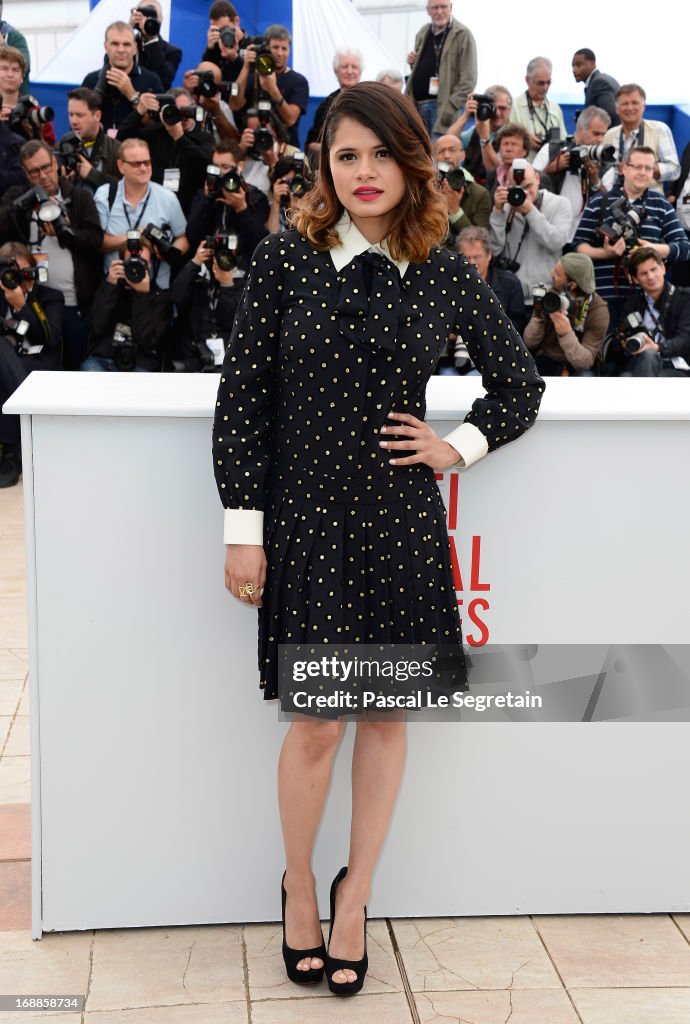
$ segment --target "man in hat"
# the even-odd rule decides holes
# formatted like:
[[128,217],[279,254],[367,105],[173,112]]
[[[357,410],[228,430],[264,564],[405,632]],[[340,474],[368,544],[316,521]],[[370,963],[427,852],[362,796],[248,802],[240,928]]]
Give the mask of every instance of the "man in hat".
[[570,253],[561,257],[551,272],[552,292],[561,297],[561,310],[546,312],[543,301],[535,297],[532,315],[524,331],[523,337],[534,358],[541,375],[566,375],[593,376],[608,329],[609,315],[607,303],[596,293],[594,267],[591,258],[581,253]]

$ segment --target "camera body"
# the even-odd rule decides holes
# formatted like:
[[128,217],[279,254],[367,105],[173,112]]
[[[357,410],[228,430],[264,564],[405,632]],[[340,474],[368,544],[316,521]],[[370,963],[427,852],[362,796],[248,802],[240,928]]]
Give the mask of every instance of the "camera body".
[[74,132],[70,132],[61,139],[58,144],[58,160],[60,167],[65,174],[74,173],[78,172],[81,157],[88,158],[84,150],[81,140]]
[[450,164],[445,161],[439,161],[437,166],[438,170],[439,182],[447,181],[451,189],[456,192],[460,192],[464,190],[467,183],[467,179],[462,168],[453,168]]
[[292,158],[295,170],[294,176],[288,183],[290,195],[300,198],[312,189],[312,184],[305,176],[305,154],[301,151],[296,151]]
[[209,164],[206,169],[206,178],[207,194],[209,198],[218,199],[222,197],[223,191],[230,193],[235,193],[241,190],[244,183],[244,179],[238,170],[232,169],[224,173],[215,164]]
[[627,252],[639,242],[639,230],[647,215],[645,207],[631,204],[625,196],[620,196],[609,206],[609,219],[595,229],[598,234],[604,238],[608,239],[611,244],[615,244],[620,238],[624,239]]
[[198,85],[194,91],[196,96],[208,99],[212,98],[219,94],[221,99],[226,100],[231,96],[238,94],[238,87],[236,82],[224,82],[216,83],[213,72],[209,70],[195,70],[194,73],[198,78]]
[[648,332],[644,325],[643,316],[639,312],[635,311],[630,313],[625,317],[619,330],[619,335],[622,347],[630,354],[636,353],[644,346]]
[[145,19],[143,26],[143,34],[150,38],[160,35],[161,24],[155,7],[151,6],[143,6],[141,7],[132,9],[132,13],[138,12],[144,14]]
[[487,94],[478,94],[474,93],[473,98],[477,103],[477,110],[474,117],[478,121],[487,121],[496,115],[496,108],[494,98]]
[[142,256],[142,247],[141,240],[142,234],[137,230],[129,230],[127,233],[127,239],[126,244],[129,255],[123,260],[123,267],[126,280],[130,283],[142,283],[148,272],[148,268],[146,260]]
[[210,249],[221,271],[232,271],[237,265],[237,258],[238,238],[236,234],[215,234],[217,235],[207,236],[205,240],[206,247]]
[[239,52],[243,60],[247,49],[255,50],[257,55],[255,65],[257,72],[262,76],[266,76],[275,72],[275,61],[264,36],[257,36],[253,37],[246,37],[245,42],[245,49]]
[[137,357],[137,348],[132,336],[132,331],[129,325],[121,323],[117,323],[114,329],[111,350],[113,360],[118,370],[125,372],[133,371],[136,367]]
[[159,226],[149,222],[141,233],[143,237],[147,238],[161,259],[166,261],[171,249],[173,239],[172,237],[171,224],[165,223]]
[[532,288],[533,304],[533,310],[535,314],[540,315],[561,312],[569,315],[573,306],[573,302],[570,296],[563,292],[559,292],[553,289],[550,285],[543,283],[539,283]]
[[228,25],[221,28],[219,34],[219,41],[225,47],[230,49],[235,47],[236,43],[236,31],[234,27]]
[[29,354],[30,344],[26,341],[26,336],[29,329],[29,323],[23,319],[18,321],[13,318],[4,318],[0,317],[0,337],[6,337],[10,343],[15,349],[18,355],[24,355]]
[[272,132],[268,127],[272,110],[270,101],[260,100],[256,109],[247,112],[247,116],[257,116],[260,123],[258,128],[254,129],[254,143],[248,155],[256,159],[260,159],[262,154],[273,148],[274,142],[274,136]]
[[36,97],[30,95],[22,97],[10,112],[8,120],[8,126],[13,132],[21,127],[22,122],[35,127],[41,127],[45,124],[54,120],[55,113],[52,107],[46,106],[41,106]]
[[520,268],[520,262],[510,258],[503,254],[493,259],[492,263],[496,268],[516,274]]
[[527,193],[523,186],[527,164],[527,160],[523,158],[518,158],[512,161],[511,171],[513,175],[514,185],[509,188],[507,199],[509,205],[516,208],[522,206],[527,197]]

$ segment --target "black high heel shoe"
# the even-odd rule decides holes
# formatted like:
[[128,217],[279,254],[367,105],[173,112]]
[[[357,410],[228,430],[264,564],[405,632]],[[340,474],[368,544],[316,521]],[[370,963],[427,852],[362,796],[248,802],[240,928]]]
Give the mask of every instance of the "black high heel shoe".
[[[326,950],[322,932],[322,941],[320,946],[308,949],[293,949],[287,945],[285,934],[285,911],[287,894],[284,885],[285,871],[281,881],[282,921],[283,936],[282,953],[288,977],[291,981],[300,984],[316,984],[322,981],[325,968]],[[297,968],[299,961],[309,957],[319,957],[323,962],[322,966],[317,968],[311,968],[305,971]]]
[[[353,994],[361,990],[368,967],[368,960],[366,938],[367,906],[364,906],[364,957],[360,960],[354,961],[331,957],[328,951],[326,952],[325,965],[328,985],[331,992],[341,995],[348,995]],[[346,866],[341,868],[338,874],[332,883],[330,893],[330,923],[328,945],[330,949],[331,936],[335,919],[335,902],[337,885],[347,873],[348,869]],[[340,970],[350,970],[357,973],[357,978],[353,981],[339,983],[332,980],[333,974]]]

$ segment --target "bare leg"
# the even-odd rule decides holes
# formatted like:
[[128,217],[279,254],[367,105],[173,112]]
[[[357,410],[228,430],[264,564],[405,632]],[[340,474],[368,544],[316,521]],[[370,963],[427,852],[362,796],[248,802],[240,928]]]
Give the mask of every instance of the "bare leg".
[[[345,722],[313,721],[293,722],[284,739],[278,766],[278,793],[281,819],[286,855],[286,943],[294,949],[308,949],[321,943],[321,929],[315,890],[315,880],[311,864],[313,846],[331,776],[333,761]],[[298,962],[298,970],[323,967],[323,961],[316,957],[308,957]]]
[[[352,823],[348,872],[336,889],[336,915],[329,950],[330,956],[354,960],[361,959],[364,953],[363,943],[364,907],[369,899],[371,880],[389,824],[403,771],[407,743],[405,721],[362,721],[357,723],[352,766]],[[337,970],[332,979],[337,983],[356,980],[356,972],[349,970]]]

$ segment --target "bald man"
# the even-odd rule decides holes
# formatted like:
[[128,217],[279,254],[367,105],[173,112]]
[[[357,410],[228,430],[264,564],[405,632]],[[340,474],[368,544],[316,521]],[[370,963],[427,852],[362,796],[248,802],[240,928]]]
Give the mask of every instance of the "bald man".
[[[435,155],[437,164],[448,164],[448,170],[440,169],[441,177],[441,190],[447,204],[449,221],[449,233],[445,244],[452,251],[457,251],[457,234],[463,229],[470,226],[489,227],[491,204],[489,192],[475,182],[471,174],[462,167],[465,156],[465,150],[459,137],[454,135],[443,135],[435,143]],[[465,180],[458,189],[458,181],[449,182],[448,173],[460,170]]]

